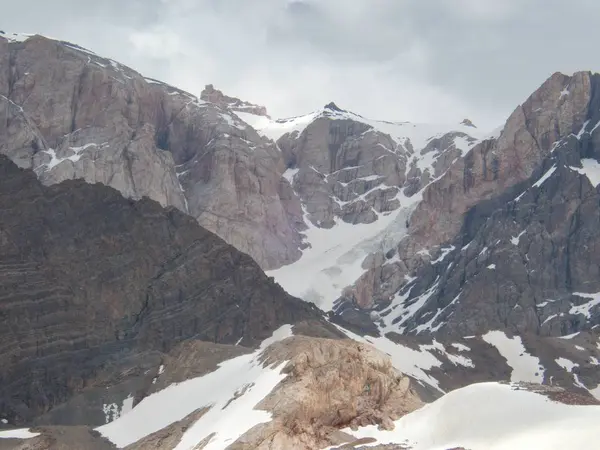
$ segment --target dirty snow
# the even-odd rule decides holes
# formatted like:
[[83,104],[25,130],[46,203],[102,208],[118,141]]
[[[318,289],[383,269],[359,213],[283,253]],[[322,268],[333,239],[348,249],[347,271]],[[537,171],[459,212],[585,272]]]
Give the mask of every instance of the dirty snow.
[[598,426],[600,422],[600,406],[575,406],[554,402],[542,395],[499,383],[478,383],[450,392],[434,402],[396,421],[394,431],[379,431],[376,426],[361,427],[358,431],[344,430],[357,438],[375,438],[380,443],[406,443],[414,450],[439,450],[460,447],[476,450],[495,450],[538,449],[551,450],[574,449],[590,449],[597,440]]
[[[120,447],[128,445],[185,417],[201,407],[211,407],[209,411],[187,430],[176,449],[187,450],[194,448],[200,441],[213,432],[216,433],[204,449],[208,450],[223,449],[255,425],[271,420],[271,413],[252,409],[286,377],[280,373],[286,362],[276,367],[262,367],[258,360],[261,353],[267,346],[292,335],[290,326],[286,325],[277,330],[272,337],[264,341],[258,350],[253,353],[228,360],[220,364],[217,370],[203,376],[171,385],[167,388],[145,398],[129,412],[122,414],[117,420],[96,429],[104,436]],[[245,390],[245,393],[231,402],[233,393]]]
[[525,382],[542,383],[544,376],[544,369],[540,365],[539,358],[528,354],[519,335],[509,339],[503,331],[491,331],[481,337],[482,339],[489,344],[497,348],[500,353],[506,360],[508,365],[512,368],[511,382]]

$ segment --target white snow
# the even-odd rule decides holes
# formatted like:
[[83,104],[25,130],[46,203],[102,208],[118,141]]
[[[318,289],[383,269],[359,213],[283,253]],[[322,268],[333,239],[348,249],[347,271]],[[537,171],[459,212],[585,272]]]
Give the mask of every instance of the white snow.
[[534,187],[538,187],[540,186],[556,171],[557,167],[558,166],[554,165],[533,185]]
[[285,134],[295,132],[302,133],[303,130],[319,116],[319,113],[314,113],[302,116],[286,119],[273,120],[265,116],[261,116],[246,112],[242,112],[236,111],[235,114],[241,119],[253,128],[260,134],[270,139],[275,141]]
[[555,362],[561,367],[569,372],[572,372],[575,367],[579,367],[579,364],[577,364],[565,358],[561,357],[556,359],[555,358]]
[[466,367],[474,368],[475,366],[471,359],[468,358],[462,355],[456,355],[448,353],[446,353],[446,357],[455,365],[460,365]]
[[487,269],[494,270],[496,269],[496,264],[491,264],[487,266]]
[[86,54],[94,56],[98,56],[94,52],[79,46],[63,42],[63,45],[74,50],[79,51]]
[[449,132],[454,131],[462,132],[474,138],[473,143],[464,137],[456,137],[453,144],[460,150],[465,151],[474,146],[478,139],[482,139],[488,135],[486,131],[463,125],[447,124],[419,124],[407,122],[389,122],[369,119],[348,111],[341,111],[319,110],[306,115],[285,119],[272,120],[266,117],[244,112],[235,112],[238,116],[261,134],[273,140],[277,140],[286,133],[301,132],[311,123],[318,118],[326,117],[332,120],[353,120],[371,126],[374,130],[388,135],[398,144],[404,144],[408,138],[415,152],[422,150],[431,139],[440,137]]
[[362,262],[369,253],[377,251],[385,252],[394,246],[406,233],[406,220],[421,197],[419,193],[409,198],[400,193],[397,197],[402,205],[398,210],[385,214],[378,214],[378,220],[369,224],[350,224],[338,219],[331,229],[319,228],[311,224],[305,213],[305,221],[309,228],[304,233],[311,247],[304,250],[301,259],[291,264],[266,273],[271,276],[290,294],[315,303],[322,309],[327,311],[332,309],[334,301],[339,298],[344,288],[351,284],[363,274],[365,270],[362,266]]
[[561,339],[568,340],[572,339],[578,335],[580,333],[578,332],[572,334],[559,337],[557,338]]
[[513,236],[511,239],[511,243],[516,246],[518,246],[520,241],[521,236],[523,236],[526,232],[526,230],[523,230],[519,235],[515,237]]
[[558,317],[558,314],[553,314],[549,316],[543,321],[545,322],[542,322],[542,326],[543,325],[548,322]]
[[568,88],[569,87],[564,88],[560,93],[560,98],[565,97],[563,96],[568,96],[570,92]]
[[544,369],[540,366],[540,362],[538,358],[527,353],[520,336],[516,336],[509,339],[503,331],[491,331],[481,337],[484,341],[497,348],[499,352],[506,360],[508,365],[512,368],[511,381],[516,382],[525,382],[542,383],[544,378]]
[[503,384],[493,383],[481,383],[471,385],[454,391],[395,422],[395,429],[391,431],[379,431],[376,426],[364,427],[355,432],[349,429],[342,430],[358,438],[375,438],[380,443],[406,443],[414,450],[443,450],[462,446],[471,450],[534,450],[591,449],[597,441],[598,425],[600,421],[600,407],[567,405],[552,401],[545,396]]
[[462,352],[468,351],[472,350],[467,346],[463,344],[457,343],[452,343],[451,345],[459,351]]
[[0,431],[0,439],[11,439],[9,438],[18,439],[27,439],[35,437],[40,435],[40,433],[34,433],[29,431],[29,429],[15,429],[13,430]]
[[573,305],[570,310],[568,314],[581,314],[585,316],[589,319],[591,319],[591,310],[600,304],[600,293],[591,294],[585,293],[578,293],[576,292],[572,294],[583,298],[591,299],[587,302],[577,306]]
[[594,159],[585,158],[581,160],[582,168],[571,166],[569,168],[581,174],[586,176],[594,187],[597,187],[600,183],[600,163]]
[[442,252],[440,256],[435,260],[431,261],[431,264],[436,264],[444,260],[448,254],[455,250],[455,247],[451,245],[450,247],[442,249]]
[[[185,417],[199,408],[210,407],[209,411],[187,430],[176,449],[181,450],[193,449],[200,441],[212,433],[216,433],[204,449],[223,449],[255,425],[271,420],[271,413],[252,409],[286,376],[281,373],[286,361],[276,367],[263,367],[259,360],[261,352],[269,345],[292,335],[290,326],[286,325],[277,330],[272,337],[264,341],[257,351],[225,361],[219,365],[218,369],[204,376],[171,385],[167,388],[145,398],[129,412],[123,414],[117,420],[96,429],[104,436],[120,447],[128,445]],[[237,399],[231,400],[235,392],[242,394]]]
[[219,113],[219,115],[229,126],[242,130],[246,129],[246,124],[235,117],[229,114],[225,113]]
[[585,348],[581,347],[582,346],[575,345],[575,348],[580,351],[585,351]]
[[469,139],[463,136],[458,136],[456,137],[455,137],[453,142],[454,142],[455,147],[461,151],[461,156],[462,156],[470,150],[474,145],[478,143],[478,141],[476,140]]
[[501,135],[504,129],[505,125],[503,124],[490,132],[490,133],[486,135],[481,138],[483,140],[487,140],[498,139]]
[[299,171],[298,167],[293,169],[288,169],[284,172],[282,176],[291,184],[293,183],[293,180],[295,176]]
[[576,137],[579,141],[583,135],[588,133],[586,130],[587,127],[590,121],[591,120],[586,120],[582,126],[582,127],[576,136]]
[[106,143],[99,145],[95,143],[89,143],[82,146],[72,147],[67,148],[73,152],[72,155],[61,158],[57,157],[56,150],[51,148],[42,152],[51,155],[51,161],[42,166],[46,170],[51,170],[58,165],[63,162],[68,160],[74,163],[80,160],[82,156],[82,152],[92,147],[101,147],[107,144]]
[[5,38],[10,42],[23,42],[34,36],[34,34],[24,33],[8,33],[4,34],[0,34],[0,37],[4,37]]
[[[392,331],[403,333],[406,328],[405,324],[420,311],[420,310],[427,302],[432,295],[436,292],[438,286],[439,276],[432,286],[426,291],[417,297],[409,299],[412,290],[412,286],[402,294],[398,293],[395,295],[389,307],[383,311],[385,316],[383,320],[384,324],[381,330],[384,333]],[[390,314],[385,314],[389,310]]]
[[420,346],[418,351],[394,342],[384,336],[375,338],[373,336],[366,339],[352,332],[334,324],[337,328],[351,339],[370,345],[371,345],[390,356],[392,365],[401,372],[438,389],[441,393],[438,380],[429,375],[426,371],[436,367],[441,367],[442,363],[430,350],[435,350],[436,346]]

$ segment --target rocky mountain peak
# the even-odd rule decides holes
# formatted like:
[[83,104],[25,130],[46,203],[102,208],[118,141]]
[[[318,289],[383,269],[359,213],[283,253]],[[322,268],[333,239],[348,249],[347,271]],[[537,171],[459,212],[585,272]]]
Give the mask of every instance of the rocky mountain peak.
[[468,126],[468,127],[477,128],[470,119],[466,118],[461,122],[461,125]]
[[269,117],[267,111],[266,107],[241,100],[238,98],[225,95],[222,91],[215,88],[213,84],[207,84],[201,94],[200,99],[215,104],[224,109],[228,109],[235,112],[240,112],[249,113],[260,116]]
[[337,112],[344,112],[346,111],[342,109],[337,106],[334,102],[330,102],[324,106],[324,110],[328,111],[326,110]]

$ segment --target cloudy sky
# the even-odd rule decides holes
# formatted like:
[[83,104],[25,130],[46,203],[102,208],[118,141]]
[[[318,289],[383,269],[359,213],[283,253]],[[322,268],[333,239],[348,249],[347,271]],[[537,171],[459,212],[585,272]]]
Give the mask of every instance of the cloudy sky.
[[452,123],[468,117],[482,128],[494,128],[554,71],[600,70],[600,60],[598,56],[600,0],[401,0],[18,0],[0,0],[0,30],[38,33],[74,42],[126,64],[148,76],[161,79],[198,95],[205,84],[212,83],[230,95],[266,105],[273,116],[284,117],[308,113],[333,100],[340,106],[371,118]]

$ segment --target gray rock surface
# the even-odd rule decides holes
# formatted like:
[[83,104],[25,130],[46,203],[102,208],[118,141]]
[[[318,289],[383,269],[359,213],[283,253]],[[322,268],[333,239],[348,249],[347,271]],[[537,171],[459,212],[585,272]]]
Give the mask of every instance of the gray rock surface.
[[299,258],[301,220],[291,220],[300,209],[298,201],[281,177],[284,167],[281,154],[273,142],[264,139],[232,113],[227,102],[210,103],[155,80],[148,79],[118,63],[71,44],[34,36],[23,42],[10,42],[0,35],[0,152],[7,155],[21,167],[34,169],[44,184],[53,184],[69,179],[83,179],[90,183],[103,183],[134,199],[149,197],[164,206],[173,206],[195,217],[198,222],[255,259],[264,268],[272,268]]
[[[590,328],[598,323],[597,316],[569,312],[573,307],[585,303],[586,299],[572,296],[574,292],[595,293],[600,291],[597,281],[597,265],[593,254],[597,216],[597,190],[583,173],[582,163],[597,164],[599,105],[595,94],[599,76],[582,72],[570,77],[556,73],[511,115],[499,137],[479,143],[463,158],[456,160],[440,179],[428,186],[409,223],[409,237],[384,258],[373,258],[374,264],[345,296],[357,305],[379,305],[377,309],[384,309],[401,295],[406,295],[398,312],[419,299],[426,304],[418,311],[394,319],[408,332],[413,332],[420,326],[443,333],[471,334],[495,328],[508,328],[514,331],[556,336]],[[556,172],[547,171],[556,166]],[[553,175],[546,181],[544,175]]]

